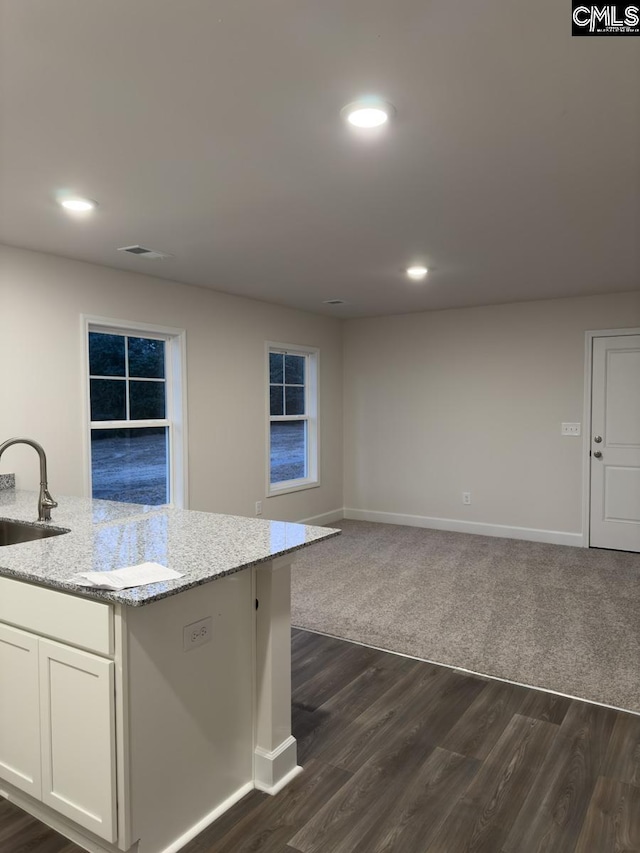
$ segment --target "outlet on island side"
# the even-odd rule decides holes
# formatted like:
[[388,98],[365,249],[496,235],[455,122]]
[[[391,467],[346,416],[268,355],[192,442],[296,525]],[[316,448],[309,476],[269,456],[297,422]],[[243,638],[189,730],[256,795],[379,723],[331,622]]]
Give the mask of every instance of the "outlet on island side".
[[258,516],[262,515],[262,501],[256,501],[255,506],[255,515]]
[[212,635],[212,617],[210,616],[193,623],[184,626],[183,631],[183,651],[189,651],[207,643],[211,641]]
[[464,505],[470,505],[471,503],[471,492],[463,492],[462,495],[462,501]]

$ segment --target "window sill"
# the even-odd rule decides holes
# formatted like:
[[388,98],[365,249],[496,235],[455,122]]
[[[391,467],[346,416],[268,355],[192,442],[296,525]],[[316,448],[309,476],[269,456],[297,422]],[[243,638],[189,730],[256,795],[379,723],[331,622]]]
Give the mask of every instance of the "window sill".
[[280,484],[273,484],[269,486],[265,497],[268,498],[290,493],[315,488],[320,486],[320,480],[304,480],[286,481]]

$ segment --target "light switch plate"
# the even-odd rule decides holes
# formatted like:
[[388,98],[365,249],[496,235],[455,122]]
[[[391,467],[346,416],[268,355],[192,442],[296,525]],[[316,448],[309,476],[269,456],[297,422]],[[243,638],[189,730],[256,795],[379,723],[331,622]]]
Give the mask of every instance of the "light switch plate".
[[580,436],[581,432],[581,423],[561,423],[561,434],[564,436]]

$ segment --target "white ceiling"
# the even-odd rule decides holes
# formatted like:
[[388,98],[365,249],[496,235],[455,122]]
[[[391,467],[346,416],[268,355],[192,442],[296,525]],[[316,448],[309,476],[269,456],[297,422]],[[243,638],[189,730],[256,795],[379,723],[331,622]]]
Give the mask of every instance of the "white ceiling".
[[[570,5],[553,0],[275,0],[1,0],[0,241],[342,317],[361,316],[635,289],[640,287],[640,38],[571,38]],[[398,111],[391,125],[369,136],[350,131],[338,116],[342,105],[368,92],[387,98]],[[96,199],[101,205],[92,217],[72,218],[55,205],[55,194],[67,190]],[[117,253],[118,247],[137,243],[172,254],[171,260],[151,261]],[[402,273],[415,260],[434,268],[424,284],[411,283]],[[320,303],[332,297],[350,304],[333,309]]]

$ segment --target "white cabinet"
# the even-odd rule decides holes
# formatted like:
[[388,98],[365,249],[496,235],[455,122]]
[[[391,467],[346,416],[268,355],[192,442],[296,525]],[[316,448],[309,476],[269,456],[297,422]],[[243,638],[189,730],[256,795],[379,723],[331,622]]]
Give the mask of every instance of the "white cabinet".
[[114,662],[52,641],[39,639],[40,710],[42,757],[42,801],[54,809],[107,841],[114,841],[116,836],[115,724],[114,719]]
[[0,624],[0,777],[37,799],[41,798],[41,763],[38,672],[38,639],[32,634]]
[[[0,576],[0,792],[10,800],[92,853],[164,853],[180,849],[255,786],[274,793],[297,772],[296,745],[290,729],[290,686],[289,564],[286,557],[170,596],[141,608],[100,602]],[[212,625],[206,642],[196,647],[185,646],[185,629],[203,620]]]
[[[116,753],[114,661],[24,630],[32,627],[40,612],[48,634],[102,651],[110,649],[112,616],[108,605],[72,599],[67,595],[2,579],[2,614],[22,627],[0,623],[0,778],[110,843],[116,840]],[[43,591],[48,596],[45,603],[55,607],[42,611],[40,607]],[[16,606],[8,610],[7,601]]]

